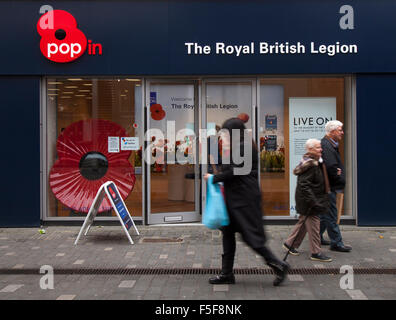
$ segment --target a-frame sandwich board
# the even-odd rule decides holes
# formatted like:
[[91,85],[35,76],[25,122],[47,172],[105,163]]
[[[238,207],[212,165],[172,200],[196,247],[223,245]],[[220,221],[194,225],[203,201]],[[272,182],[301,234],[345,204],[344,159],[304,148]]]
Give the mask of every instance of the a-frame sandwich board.
[[139,232],[135,225],[133,220],[114,182],[109,181],[101,185],[99,189],[93,202],[76,239],[74,243],[76,246],[83,232],[85,231],[84,235],[86,235],[91,227],[96,216],[99,208],[105,196],[108,198],[113,208],[116,213],[125,232],[131,244],[135,244],[134,243],[129,233],[129,229],[133,226],[138,236]]

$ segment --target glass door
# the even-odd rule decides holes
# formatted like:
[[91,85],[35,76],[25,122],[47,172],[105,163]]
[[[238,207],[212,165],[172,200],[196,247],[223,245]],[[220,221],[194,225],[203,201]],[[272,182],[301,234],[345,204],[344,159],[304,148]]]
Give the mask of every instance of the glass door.
[[146,133],[145,164],[147,180],[147,187],[146,192],[148,219],[148,224],[192,222],[201,221],[199,210],[200,186],[197,146],[199,110],[198,103],[198,84],[193,81],[181,81],[148,80],[146,84]]
[[[252,79],[208,79],[203,81],[202,86],[202,128],[206,130],[208,136],[214,136],[221,127],[225,120],[234,117],[238,117],[245,122],[246,128],[252,130],[252,135],[255,139],[256,103],[256,80]],[[202,187],[202,207],[204,208],[206,201],[206,185],[203,180]],[[203,165],[203,174],[214,169],[207,159],[207,165]],[[215,165],[221,157],[221,150],[218,151],[214,153],[219,155],[218,159],[214,159]],[[207,154],[214,154],[212,149]],[[210,147],[217,144],[209,143]]]

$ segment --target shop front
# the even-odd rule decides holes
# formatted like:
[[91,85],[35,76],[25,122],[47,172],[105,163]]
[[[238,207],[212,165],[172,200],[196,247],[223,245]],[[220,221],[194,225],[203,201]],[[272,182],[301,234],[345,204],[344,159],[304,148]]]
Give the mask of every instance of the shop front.
[[[390,35],[396,28],[384,19],[377,19],[375,33],[367,23],[374,1],[351,2],[348,6],[333,0],[314,4],[309,1],[292,1],[246,2],[197,1],[183,3],[176,1],[50,2],[46,4],[30,2],[0,3],[6,18],[15,10],[21,13],[14,17],[15,37],[5,31],[8,17],[3,22],[2,37],[9,45],[1,53],[0,87],[5,122],[2,130],[9,155],[2,160],[7,182],[5,191],[8,201],[0,220],[2,226],[31,226],[46,222],[62,222],[83,221],[101,184],[114,180],[134,220],[147,224],[163,224],[200,222],[205,208],[206,186],[202,177],[214,165],[208,161],[207,150],[225,120],[235,116],[243,119],[258,148],[259,178],[262,195],[263,220],[293,222],[296,216],[294,197],[296,178],[292,173],[303,153],[306,138],[323,138],[325,122],[337,119],[344,123],[344,137],[339,146],[346,173],[342,221],[362,225],[394,225],[396,221],[392,214],[391,177],[382,171],[374,173],[371,152],[386,154],[384,165],[377,163],[375,168],[385,168],[395,151],[388,149],[394,111],[390,106],[396,102],[391,89],[396,80],[395,44],[388,44],[386,53],[376,35],[378,31]],[[101,205],[97,220],[118,220],[107,201]],[[385,0],[380,6],[381,16],[390,17],[396,7]]]
[[[324,122],[336,118],[345,123],[346,133],[341,150],[348,172],[344,218],[353,218],[352,191],[353,171],[351,153],[345,152],[354,148],[351,138],[352,118],[351,96],[352,92],[352,78],[348,76],[294,77],[234,77],[144,78],[102,78],[66,77],[46,78],[44,83],[46,104],[43,116],[45,123],[42,145],[46,147],[46,168],[43,181],[50,181],[45,191],[47,220],[82,218],[91,203],[82,195],[85,181],[99,181],[104,176],[117,181],[121,184],[126,183],[117,173],[99,172],[103,167],[112,168],[112,157],[124,151],[122,136],[127,136],[136,141],[127,159],[134,172],[134,184],[125,201],[130,211],[137,219],[145,217],[148,223],[196,222],[201,220],[201,213],[205,205],[206,185],[201,179],[210,164],[202,158],[202,148],[207,137],[213,136],[225,120],[232,117],[245,116],[247,129],[251,130],[259,151],[260,180],[263,203],[263,214],[270,219],[289,219],[295,216],[294,199],[295,178],[292,171],[303,151],[301,146],[310,134],[322,138]],[[101,124],[97,119],[105,120],[120,126],[126,131],[122,134],[109,128],[102,134],[92,135],[90,131],[100,130]],[[69,173],[61,164],[63,153],[74,158],[79,167]],[[94,151],[99,152],[107,165],[89,163],[85,157],[95,158]],[[102,146],[92,147],[94,136],[103,138]],[[302,129],[314,118],[316,122],[308,133]],[[110,137],[114,137],[120,146],[111,151]],[[90,145],[81,152],[81,146],[84,134]],[[145,152],[149,148],[154,161],[145,161]],[[102,217],[114,215],[110,208],[101,213]],[[91,201],[100,184],[91,189]],[[61,148],[71,149],[74,153],[62,152]]]

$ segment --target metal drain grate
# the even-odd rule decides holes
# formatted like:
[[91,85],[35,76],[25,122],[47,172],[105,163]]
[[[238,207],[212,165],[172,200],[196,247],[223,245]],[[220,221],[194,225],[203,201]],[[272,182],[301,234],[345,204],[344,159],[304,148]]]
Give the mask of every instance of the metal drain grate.
[[[54,274],[71,275],[75,274],[80,275],[171,275],[218,274],[222,270],[219,268],[54,268]],[[289,274],[296,275],[335,275],[340,274],[340,270],[337,268],[293,268],[295,269],[290,269]],[[353,268],[354,274],[375,275],[396,275],[396,268]],[[233,272],[237,275],[262,275],[273,274],[272,270],[268,268],[235,268]],[[0,269],[0,274],[5,275],[15,275],[19,274],[23,275],[40,274],[39,269],[35,268],[29,269]]]
[[143,238],[139,241],[142,243],[179,243],[183,242],[183,239],[181,238]]

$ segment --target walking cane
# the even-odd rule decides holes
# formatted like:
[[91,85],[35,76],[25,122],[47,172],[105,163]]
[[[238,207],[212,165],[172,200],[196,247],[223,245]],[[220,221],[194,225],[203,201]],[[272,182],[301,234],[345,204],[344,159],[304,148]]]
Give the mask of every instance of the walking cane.
[[[290,250],[288,249],[285,256],[284,255],[283,261],[287,261],[286,260],[290,252]],[[295,242],[296,238],[297,238],[299,233],[297,233],[291,245],[290,244],[290,248],[293,248],[293,246]],[[303,224],[305,224],[306,219],[307,221],[308,216],[307,214],[304,219]]]

